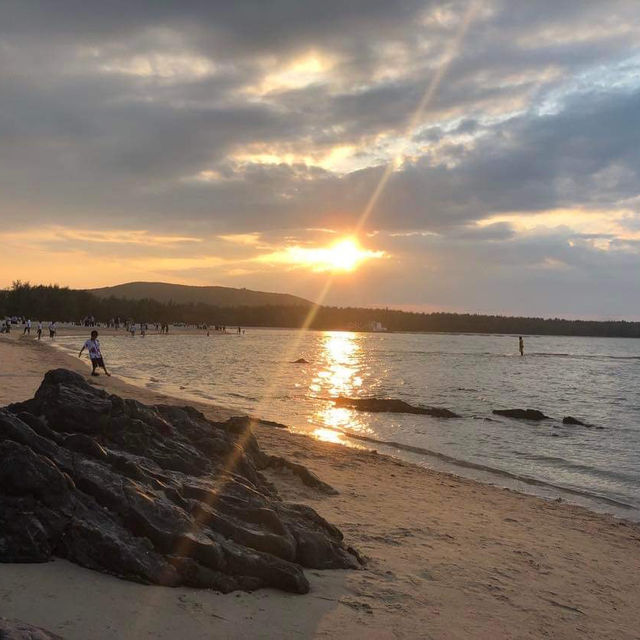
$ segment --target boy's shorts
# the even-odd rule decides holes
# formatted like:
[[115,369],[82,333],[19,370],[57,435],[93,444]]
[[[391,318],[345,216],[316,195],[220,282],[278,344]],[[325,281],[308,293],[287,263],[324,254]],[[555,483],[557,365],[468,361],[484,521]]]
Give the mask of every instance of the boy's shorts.
[[92,365],[94,368],[99,366],[103,368],[104,368],[104,364],[103,359],[102,357],[98,358],[92,358],[91,361]]

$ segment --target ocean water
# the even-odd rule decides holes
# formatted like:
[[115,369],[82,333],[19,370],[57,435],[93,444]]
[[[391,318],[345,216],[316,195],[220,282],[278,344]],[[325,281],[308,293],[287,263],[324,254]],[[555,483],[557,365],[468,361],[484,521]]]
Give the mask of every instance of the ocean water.
[[[517,336],[453,334],[390,334],[248,329],[244,335],[211,336],[191,335],[103,336],[101,342],[105,359],[113,373],[135,384],[184,398],[222,405],[284,424],[319,439],[372,448],[429,467],[552,498],[559,498],[640,521],[640,340],[534,336],[525,336],[525,357],[518,355]],[[337,396],[398,398],[412,404],[446,407],[462,416],[455,419],[440,419],[423,415],[361,412],[333,406],[332,398]],[[536,408],[553,418],[537,424],[495,416],[492,409]],[[59,346],[77,353],[82,339],[61,336]],[[562,417],[571,415],[599,428],[562,425]],[[293,364],[297,358],[306,358],[309,364]]]

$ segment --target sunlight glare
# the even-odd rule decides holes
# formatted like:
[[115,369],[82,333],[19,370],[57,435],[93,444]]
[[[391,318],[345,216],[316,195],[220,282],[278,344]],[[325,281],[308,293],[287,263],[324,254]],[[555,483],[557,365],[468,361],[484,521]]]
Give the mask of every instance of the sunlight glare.
[[340,433],[332,429],[326,428],[316,428],[312,433],[313,437],[317,439],[325,442],[329,442],[339,444],[345,444],[345,440],[344,436]]
[[[322,348],[322,365],[309,386],[310,396],[326,399],[342,396],[354,397],[362,385],[361,363],[363,356],[361,341],[357,333],[345,332],[324,332]],[[334,406],[331,401],[315,412],[310,422],[315,425],[320,425],[311,433],[318,439],[333,442],[345,442],[345,432],[368,432],[365,420],[353,409]],[[355,444],[349,440],[350,445]]]
[[302,266],[308,266],[317,272],[331,271],[336,272],[352,272],[365,261],[370,259],[381,258],[385,255],[383,251],[374,251],[363,249],[355,238],[348,237],[342,239],[330,246],[325,248],[289,247],[285,253],[284,260]]

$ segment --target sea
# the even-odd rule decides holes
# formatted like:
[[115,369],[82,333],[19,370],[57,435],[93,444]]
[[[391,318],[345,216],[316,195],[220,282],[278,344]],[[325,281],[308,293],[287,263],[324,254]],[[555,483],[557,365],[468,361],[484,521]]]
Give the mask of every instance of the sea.
[[[322,440],[375,450],[423,466],[555,500],[562,500],[640,522],[640,340],[580,337],[524,336],[524,357],[518,353],[518,335],[371,333],[250,328],[227,335],[190,334],[101,336],[102,352],[112,373],[133,384],[184,399],[219,405],[285,425],[291,430]],[[461,417],[446,419],[414,414],[370,413],[335,406],[333,399],[339,396],[354,398],[397,398],[415,406],[446,407]],[[530,408],[542,411],[550,419],[534,422],[497,416],[494,409]],[[77,337],[60,336],[59,347],[76,354],[82,341]],[[591,426],[571,426],[561,423],[564,416],[575,417]]]

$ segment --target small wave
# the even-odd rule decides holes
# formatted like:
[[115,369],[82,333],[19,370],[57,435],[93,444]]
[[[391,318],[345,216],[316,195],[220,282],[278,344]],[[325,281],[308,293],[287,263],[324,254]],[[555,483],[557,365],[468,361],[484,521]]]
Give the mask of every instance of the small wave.
[[435,458],[461,468],[467,468],[485,472],[498,476],[533,486],[544,487],[561,491],[576,496],[606,503],[613,506],[629,510],[635,510],[636,506],[593,492],[567,487],[560,484],[555,484],[527,476],[518,474],[477,463],[458,459],[451,456],[424,448],[393,441],[382,440],[359,434],[355,434],[345,430],[338,430],[349,438],[395,448]]
[[519,452],[513,452],[518,458],[539,462],[546,463],[552,466],[558,467],[564,470],[579,473],[584,473],[627,483],[633,480],[628,474],[622,473],[573,462],[561,457],[549,456],[533,454],[527,454]]
[[524,355],[529,357],[540,358],[548,357],[563,358],[570,358],[584,360],[595,360],[599,359],[614,360],[640,360],[640,356],[623,356],[607,354],[585,354],[546,352],[529,352]]

